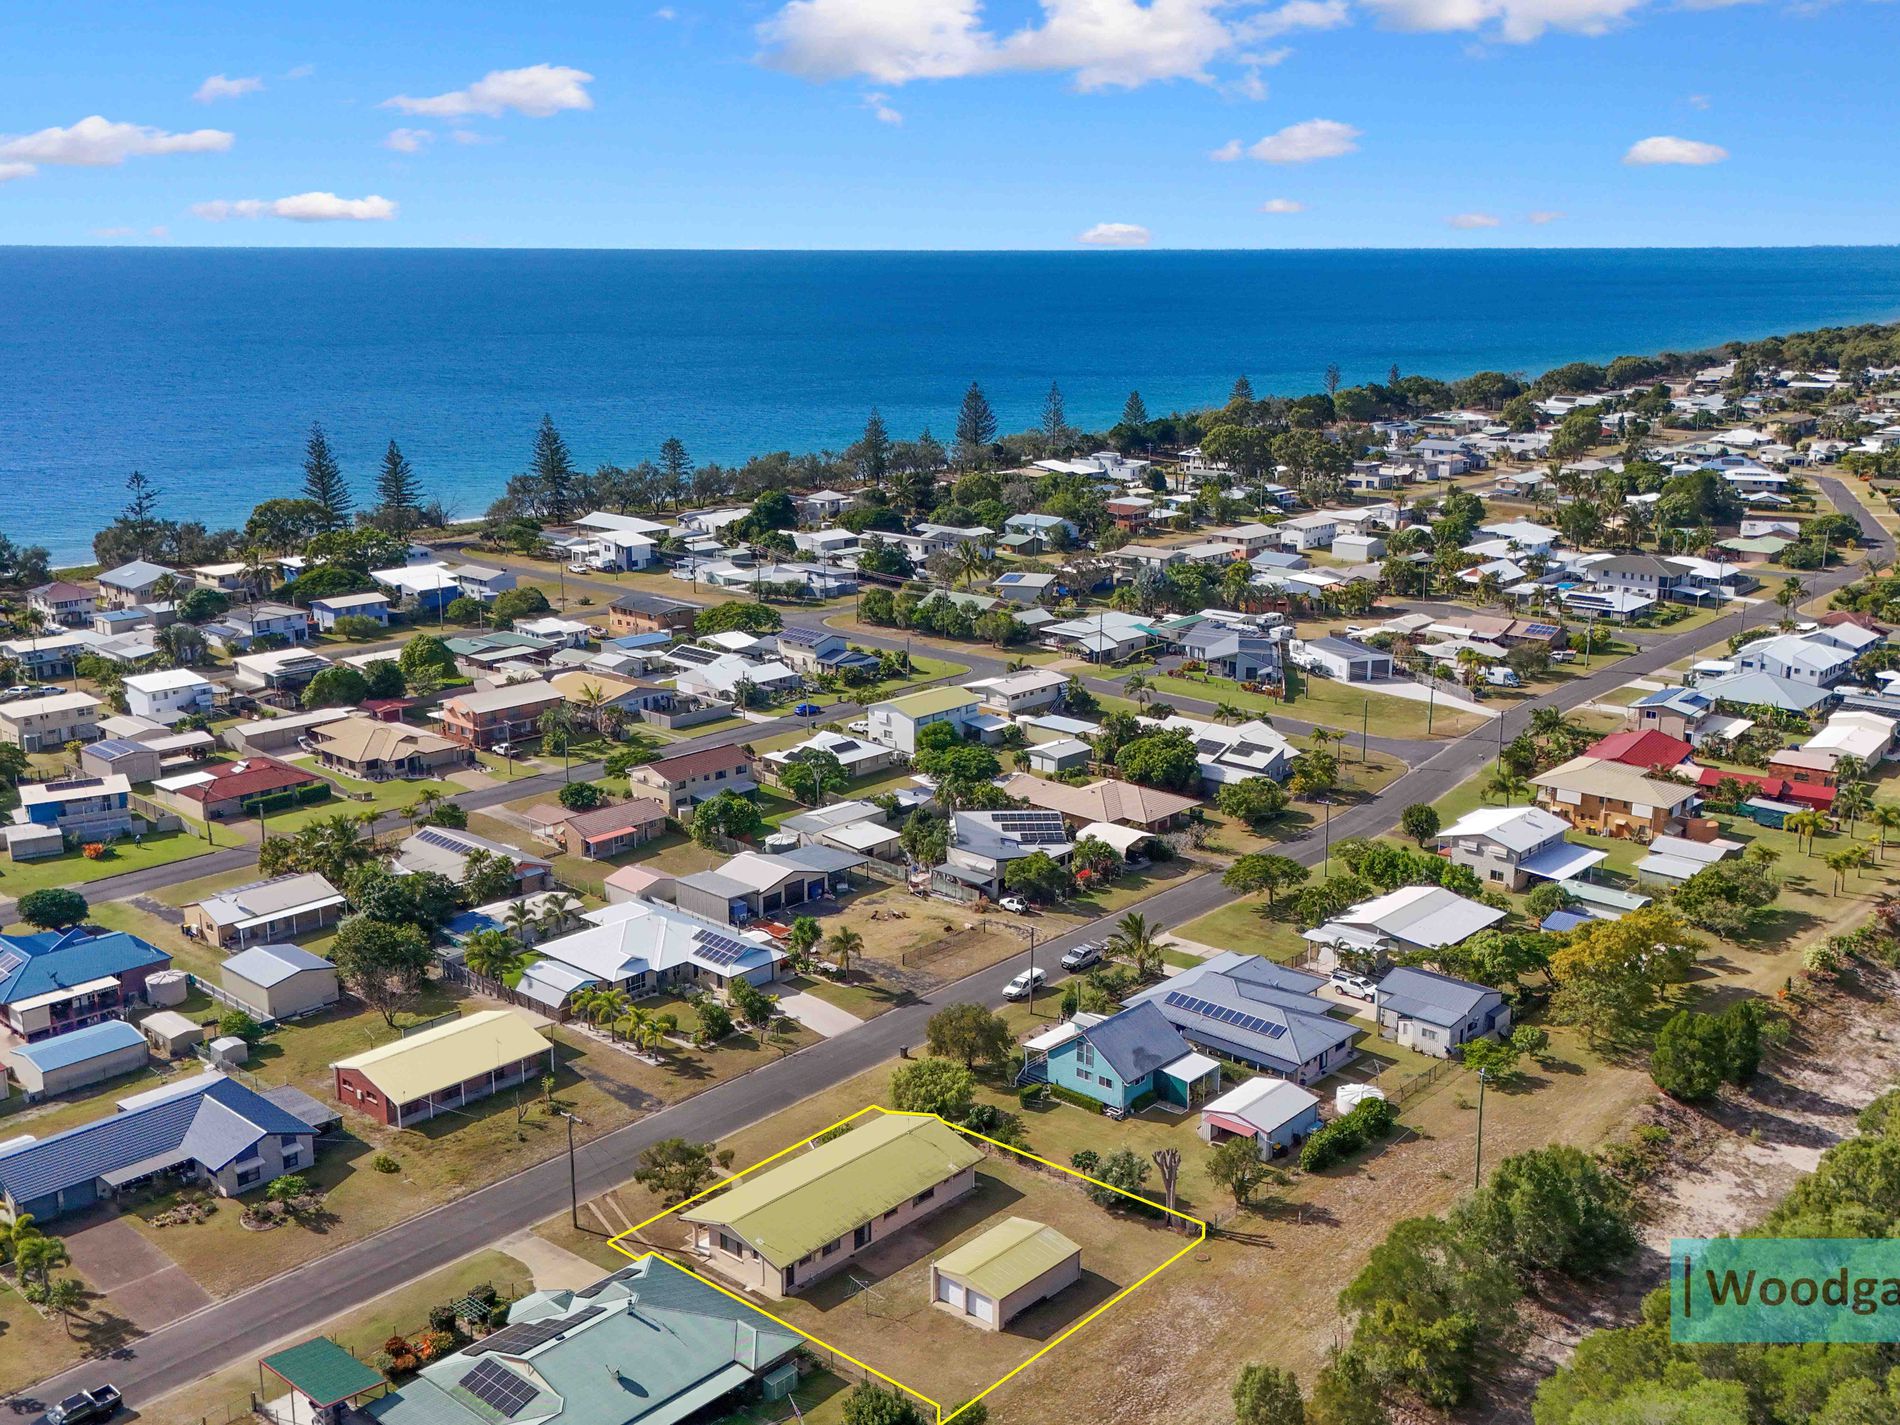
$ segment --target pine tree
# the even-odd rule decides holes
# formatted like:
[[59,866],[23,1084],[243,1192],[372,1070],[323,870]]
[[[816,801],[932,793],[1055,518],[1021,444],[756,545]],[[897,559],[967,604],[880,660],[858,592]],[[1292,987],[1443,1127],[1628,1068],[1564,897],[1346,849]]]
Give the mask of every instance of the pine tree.
[[565,524],[574,517],[576,471],[565,443],[548,414],[544,414],[535,440],[531,471],[537,485],[542,512],[548,521],[555,524]]
[[1150,418],[1139,391],[1135,390],[1129,394],[1120,419],[1120,424],[1131,427],[1143,427],[1148,423]]
[[1072,436],[1066,417],[1064,400],[1058,384],[1053,381],[1044,402],[1041,423],[1041,432],[1048,447],[1053,452],[1066,448]]
[[159,492],[147,477],[135,469],[126,482],[129,498],[120,518],[121,523],[132,535],[132,546],[137,558],[148,559],[153,556],[157,543],[158,523],[156,514]]
[[660,452],[660,468],[664,490],[676,509],[689,489],[695,468],[683,443],[676,437],[669,437],[662,445]]
[[1341,370],[1337,363],[1329,363],[1325,370],[1323,380],[1329,398],[1335,395],[1341,384],[1342,376]]
[[1235,381],[1230,391],[1229,403],[1240,402],[1251,402],[1255,400],[1254,390],[1248,377],[1243,373]]
[[861,441],[859,467],[862,478],[866,484],[881,484],[889,472],[892,443],[879,411],[874,407],[867,420]]
[[1387,387],[1396,387],[1401,379],[1400,369],[1397,363],[1391,363],[1387,375]]
[[355,501],[320,423],[313,423],[307,443],[303,467],[304,472],[303,497],[318,506],[321,511],[320,524],[324,532],[348,528]]
[[409,463],[403,455],[394,439],[390,439],[376,482],[376,488],[382,525],[391,532],[404,536],[417,527],[420,517],[419,484]]
[[967,469],[981,464],[996,436],[997,422],[994,412],[978,383],[972,381],[962,400],[956,427],[956,444],[959,459]]

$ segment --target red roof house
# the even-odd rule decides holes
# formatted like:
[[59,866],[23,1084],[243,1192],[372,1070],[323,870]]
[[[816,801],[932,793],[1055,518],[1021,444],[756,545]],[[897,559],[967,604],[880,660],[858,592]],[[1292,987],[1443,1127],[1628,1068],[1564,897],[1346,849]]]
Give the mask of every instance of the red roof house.
[[287,793],[297,794],[299,801],[319,800],[328,795],[331,783],[299,767],[264,756],[254,756],[240,761],[210,764],[167,788],[174,797],[199,807],[199,814],[212,819],[251,813],[259,801],[267,802],[266,811],[279,808],[269,800]]
[[1690,743],[1653,729],[1611,733],[1586,749],[1585,755],[1645,770],[1660,767],[1674,768],[1689,760],[1694,750]]
[[1836,789],[1810,783],[1798,783],[1779,776],[1739,772],[1720,768],[1700,768],[1698,782],[1703,789],[1714,789],[1725,781],[1739,782],[1753,789],[1754,795],[1777,801],[1798,803],[1817,810],[1830,811],[1836,796]]

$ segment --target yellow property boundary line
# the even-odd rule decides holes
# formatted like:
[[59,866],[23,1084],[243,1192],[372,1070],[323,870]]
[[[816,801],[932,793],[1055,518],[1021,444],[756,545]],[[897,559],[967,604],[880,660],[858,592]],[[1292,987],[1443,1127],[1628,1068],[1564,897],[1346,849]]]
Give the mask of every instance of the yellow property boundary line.
[[[946,1425],[969,1407],[995,1391],[1190,1252],[1205,1243],[1208,1227],[1202,1220],[959,1125],[949,1123],[939,1115],[895,1110],[876,1105],[863,1108],[687,1199],[657,1213],[608,1240],[611,1247],[638,1263],[654,1256],[748,1308],[928,1406],[935,1412],[936,1425]],[[757,1171],[872,1112],[888,1116],[934,1119],[956,1132],[1091,1185],[1130,1199],[1196,1229],[1196,1238],[1063,1331],[1024,1361],[947,1414],[941,1402],[890,1376],[827,1341],[763,1309],[753,1301],[652,1249],[635,1252],[621,1241],[701,1200],[724,1190],[748,1174]]]

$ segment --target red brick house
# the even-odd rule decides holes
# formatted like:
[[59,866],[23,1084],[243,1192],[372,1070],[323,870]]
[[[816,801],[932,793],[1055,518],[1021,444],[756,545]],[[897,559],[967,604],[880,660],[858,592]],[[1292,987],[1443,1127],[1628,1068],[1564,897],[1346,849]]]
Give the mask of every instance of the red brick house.
[[211,764],[180,779],[165,790],[191,813],[209,821],[253,814],[262,803],[265,813],[325,799],[332,794],[331,782],[299,767],[265,756],[256,756],[233,762]]

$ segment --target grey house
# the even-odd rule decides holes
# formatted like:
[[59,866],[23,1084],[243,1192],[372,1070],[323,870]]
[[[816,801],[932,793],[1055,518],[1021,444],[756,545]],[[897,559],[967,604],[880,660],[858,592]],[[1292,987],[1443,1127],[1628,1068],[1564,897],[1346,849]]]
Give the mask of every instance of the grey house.
[[677,907],[718,924],[739,925],[760,917],[773,916],[832,894],[835,887],[848,887],[847,872],[867,858],[827,846],[804,846],[777,855],[746,850],[717,869],[678,878],[674,891]]
[[1185,656],[1204,662],[1211,674],[1239,682],[1279,682],[1282,677],[1282,644],[1278,639],[1216,624],[1203,624],[1188,631],[1181,640]]
[[1663,557],[1634,554],[1617,556],[1593,565],[1588,572],[1598,587],[1645,596],[1659,600],[1698,602],[1704,593],[1685,567]]
[[1380,1035],[1419,1052],[1443,1058],[1450,1057],[1453,1049],[1481,1036],[1509,1032],[1512,1014],[1499,990],[1421,968],[1401,966],[1390,971],[1378,984],[1375,1005]]

